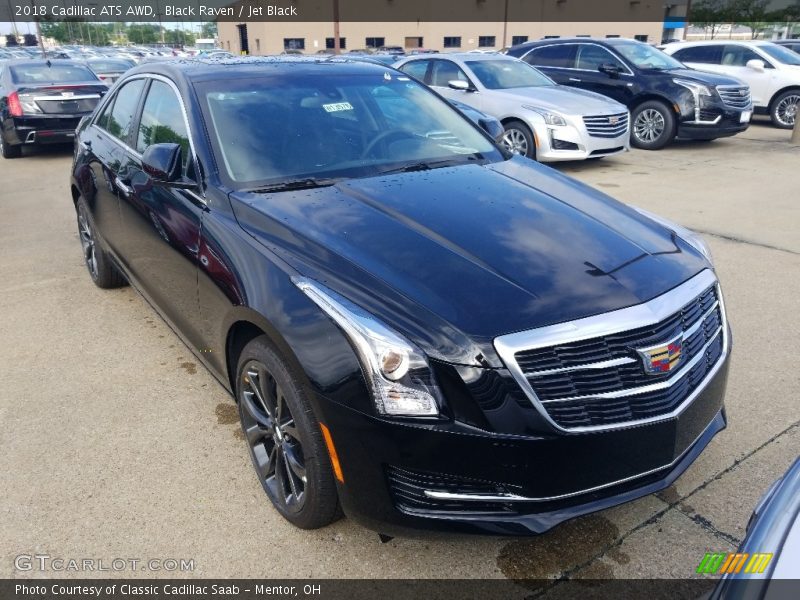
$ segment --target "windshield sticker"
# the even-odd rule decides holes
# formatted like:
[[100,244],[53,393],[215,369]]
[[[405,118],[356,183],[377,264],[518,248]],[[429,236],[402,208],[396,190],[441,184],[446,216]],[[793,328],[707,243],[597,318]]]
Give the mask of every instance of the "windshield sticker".
[[330,113],[334,112],[347,111],[353,110],[353,106],[348,102],[340,102],[342,103],[337,103],[323,104],[322,106],[326,112]]

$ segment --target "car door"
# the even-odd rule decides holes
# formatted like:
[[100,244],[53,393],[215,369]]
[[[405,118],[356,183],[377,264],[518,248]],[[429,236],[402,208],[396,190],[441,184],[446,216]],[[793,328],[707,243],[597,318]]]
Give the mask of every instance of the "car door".
[[149,146],[160,143],[175,143],[181,145],[184,177],[197,180],[197,169],[181,98],[174,84],[165,78],[151,75],[132,140],[132,147],[127,150],[119,176],[122,187],[120,191],[121,220],[124,231],[124,253],[129,262],[129,267],[141,290],[196,349],[203,346],[197,289],[197,276],[201,224],[205,206],[204,200],[195,192],[157,184],[143,171],[142,156]]
[[[735,44],[725,44],[722,53],[721,62],[722,72],[741,80],[749,85],[753,102],[756,106],[767,106],[771,97],[772,84],[775,72],[775,68],[770,61],[747,46]],[[760,61],[765,65],[763,70],[755,69],[747,66],[747,63],[752,60]]]
[[626,105],[630,104],[633,94],[633,78],[630,69],[616,56],[606,48],[597,44],[577,44],[577,50],[575,58],[574,70],[569,79],[570,85],[606,96]]
[[557,83],[563,85],[575,85],[577,78],[574,73],[575,58],[577,51],[577,44],[553,44],[536,47],[521,58],[525,61],[536,67]]
[[[452,60],[444,59],[434,59],[429,72],[430,86],[444,97],[457,100],[475,108],[480,109],[479,102],[479,98],[475,91],[477,89],[474,83],[460,66]],[[463,81],[467,83],[471,91],[467,91],[454,89],[448,86],[450,81]]]
[[123,234],[121,225],[118,192],[120,183],[117,176],[122,163],[144,87],[145,81],[141,79],[134,79],[122,85],[95,116],[92,123],[83,134],[80,141],[83,162],[87,168],[78,175],[90,178],[89,182],[83,182],[83,190],[91,190],[93,197],[86,199],[92,214],[95,225],[101,236],[120,261],[125,263],[121,250]]

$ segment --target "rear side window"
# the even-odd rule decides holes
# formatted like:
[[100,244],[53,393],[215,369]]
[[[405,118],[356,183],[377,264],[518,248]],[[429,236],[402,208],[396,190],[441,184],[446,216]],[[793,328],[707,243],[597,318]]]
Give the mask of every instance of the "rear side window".
[[419,61],[414,61],[404,65],[399,69],[401,70],[409,75],[422,82],[425,82],[425,77],[430,61],[428,60],[421,60]]
[[576,45],[572,44],[560,44],[536,48],[524,56],[523,60],[535,66],[563,68],[574,68],[576,49]]
[[744,67],[749,60],[760,60],[766,63],[761,56],[757,54],[749,48],[743,46],[733,45],[726,45],[723,52],[721,64],[727,66],[739,66]]
[[86,67],[78,65],[60,65],[54,62],[49,68],[46,63],[38,64],[34,64],[18,65],[10,68],[12,79],[13,82],[23,84],[54,83],[84,82],[99,81],[97,77],[91,70]]
[[113,106],[109,103],[97,123],[101,127],[120,140],[124,141],[128,139],[135,114],[144,85],[145,79],[136,79],[123,85],[118,91],[113,101]]
[[136,144],[137,151],[142,153],[151,145],[161,143],[174,143],[180,145],[182,149],[183,164],[186,165],[190,154],[190,148],[188,135],[179,99],[171,87],[162,81],[154,80],[151,85],[144,104],[140,121]]
[[682,62],[686,62],[707,64],[721,64],[723,46],[719,45],[709,45],[707,46],[698,46],[680,49],[673,53],[673,57]]

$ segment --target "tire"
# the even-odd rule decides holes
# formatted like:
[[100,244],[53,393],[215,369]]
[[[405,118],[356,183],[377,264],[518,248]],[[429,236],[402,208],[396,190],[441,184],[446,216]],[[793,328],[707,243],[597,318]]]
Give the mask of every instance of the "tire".
[[326,526],[341,517],[341,512],[332,468],[320,427],[303,386],[265,336],[260,336],[248,343],[239,357],[237,367],[236,392],[241,425],[255,471],[267,496],[281,515],[297,527],[304,529],[314,529]]
[[792,89],[781,93],[774,98],[770,105],[770,116],[774,126],[783,129],[793,129],[798,111],[800,108],[800,89]]
[[533,135],[529,127],[519,120],[513,120],[504,124],[505,134],[503,135],[501,143],[505,148],[515,154],[521,155],[536,161],[536,148]]
[[96,231],[92,216],[85,201],[82,197],[78,199],[77,206],[78,231],[84,256],[84,262],[94,283],[99,287],[105,289],[118,288],[127,285],[127,281],[113,263]]
[[652,100],[641,104],[634,109],[631,119],[631,142],[634,147],[649,150],[657,150],[661,149],[671,142],[675,136],[675,117],[670,107],[660,101]]
[[0,134],[0,153],[4,159],[12,159],[21,157],[22,153],[22,145],[10,145],[6,143],[1,132]]

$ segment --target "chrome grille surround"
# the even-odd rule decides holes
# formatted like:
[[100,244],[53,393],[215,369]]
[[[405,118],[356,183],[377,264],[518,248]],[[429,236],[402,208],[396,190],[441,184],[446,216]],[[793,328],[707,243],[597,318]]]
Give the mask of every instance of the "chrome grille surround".
[[727,85],[721,85],[716,87],[718,93],[724,104],[730,108],[745,111],[751,109],[752,102],[750,90],[748,86]]
[[[591,116],[584,116],[583,121],[590,136],[604,138],[615,138],[622,135],[628,130],[629,114],[626,112],[614,114]],[[617,120],[612,124],[611,120]]]
[[[717,279],[712,270],[706,269],[683,284],[645,303],[614,311],[573,321],[497,337],[494,341],[495,349],[513,377],[536,409],[556,430],[572,433],[618,429],[671,419],[683,412],[700,393],[719,370],[729,352],[729,343],[724,303]],[[517,353],[614,335],[658,324],[672,316],[697,299],[712,286],[715,288],[720,320],[719,328],[709,338],[702,352],[696,352],[694,357],[667,377],[653,378],[653,383],[596,394],[589,394],[578,397],[588,400],[623,398],[641,395],[673,387],[692,371],[691,360],[699,359],[715,340],[722,339],[721,350],[700,382],[669,412],[646,418],[600,425],[562,426],[551,416],[546,407],[547,401],[540,400],[516,358]],[[610,361],[588,365],[588,370],[631,364],[635,361],[615,358]],[[587,370],[587,365],[582,364],[580,370]]]

